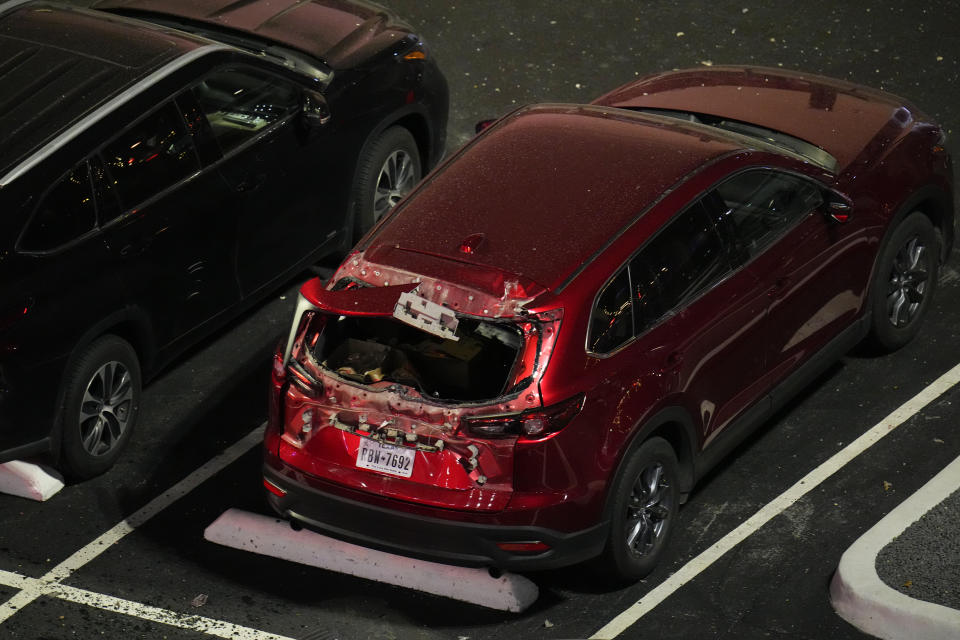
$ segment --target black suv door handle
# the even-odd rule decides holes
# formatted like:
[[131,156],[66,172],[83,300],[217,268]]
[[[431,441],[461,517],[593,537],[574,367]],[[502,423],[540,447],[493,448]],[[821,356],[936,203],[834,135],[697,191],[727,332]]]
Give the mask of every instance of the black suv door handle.
[[768,297],[773,298],[778,298],[790,284],[790,278],[785,276],[777,279],[771,288],[768,292]]
[[266,182],[266,174],[261,173],[254,175],[250,175],[246,177],[235,187],[238,192],[253,192],[260,188]]

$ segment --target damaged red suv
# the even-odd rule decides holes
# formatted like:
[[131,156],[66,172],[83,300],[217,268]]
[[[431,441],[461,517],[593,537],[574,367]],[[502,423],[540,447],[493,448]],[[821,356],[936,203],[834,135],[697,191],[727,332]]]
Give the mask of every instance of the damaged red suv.
[[918,332],[954,238],[951,163],[940,127],[901,98],[844,82],[769,69],[715,68],[668,73],[639,80],[586,105],[537,105],[519,109],[492,125],[437,170],[364,238],[327,284],[314,279],[303,287],[289,339],[276,354],[263,477],[272,507],[295,524],[373,547],[458,564],[521,570],[562,566],[598,556],[613,576],[635,579],[653,570],[675,525],[678,507],[709,468],[831,363],[865,338],[886,351],[902,346]]

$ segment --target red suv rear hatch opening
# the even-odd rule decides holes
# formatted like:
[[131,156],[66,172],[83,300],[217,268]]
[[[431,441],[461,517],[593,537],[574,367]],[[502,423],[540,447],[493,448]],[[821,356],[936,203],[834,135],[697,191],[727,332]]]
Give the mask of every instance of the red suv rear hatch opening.
[[545,363],[538,361],[555,334],[555,325],[544,339],[544,326],[559,323],[558,312],[542,317],[482,318],[461,314],[442,331],[425,330],[402,309],[404,302],[424,300],[416,295],[416,284],[387,287],[361,287],[328,292],[315,280],[303,288],[285,361],[287,385],[282,390],[283,421],[279,455],[285,463],[317,478],[366,493],[451,509],[497,511],[505,508],[513,492],[513,451],[517,436],[478,438],[461,428],[464,418],[525,411],[541,405],[535,382]]

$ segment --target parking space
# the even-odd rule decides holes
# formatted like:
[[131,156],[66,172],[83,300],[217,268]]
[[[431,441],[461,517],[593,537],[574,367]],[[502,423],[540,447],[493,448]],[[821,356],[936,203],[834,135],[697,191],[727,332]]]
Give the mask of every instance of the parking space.
[[[256,429],[264,420],[269,354],[287,327],[296,290],[290,287],[177,362],[145,390],[140,426],[125,456],[111,471],[88,482],[69,485],[45,504],[0,496],[0,636],[25,639],[110,638],[209,638],[325,640],[335,638],[589,638],[669,580],[695,559],[960,362],[960,254],[956,250],[919,339],[885,358],[852,353],[743,444],[698,486],[683,509],[668,557],[652,575],[635,585],[620,588],[580,567],[530,574],[542,591],[539,600],[523,614],[503,613],[226,548],[203,541],[203,529],[229,507],[268,514],[262,495]],[[717,1],[708,8],[642,7],[632,2],[553,3],[542,1],[457,5],[431,0],[385,2],[424,32],[451,84],[450,150],[470,138],[473,122],[534,100],[586,101],[638,74],[701,64],[744,62],[811,70],[885,88],[909,97],[946,124],[954,139],[960,131],[960,39],[948,30],[950,2],[928,3],[919,8],[891,8],[880,3],[835,6],[826,2],[758,7]],[[960,388],[951,388],[677,588],[635,622],[627,615],[620,637],[755,638],[865,638],[830,607],[827,587],[841,554],[861,534],[960,454]]]

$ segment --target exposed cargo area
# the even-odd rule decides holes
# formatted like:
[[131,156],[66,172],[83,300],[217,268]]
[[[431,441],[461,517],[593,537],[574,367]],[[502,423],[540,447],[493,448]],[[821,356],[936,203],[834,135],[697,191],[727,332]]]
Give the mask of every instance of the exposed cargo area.
[[346,379],[364,383],[391,382],[408,386],[435,400],[469,402],[496,398],[505,392],[523,341],[522,330],[513,323],[461,318],[456,331],[457,340],[438,337],[393,319],[383,318],[341,316],[337,319],[317,314],[312,320],[303,341],[307,345],[314,360],[323,367]]

